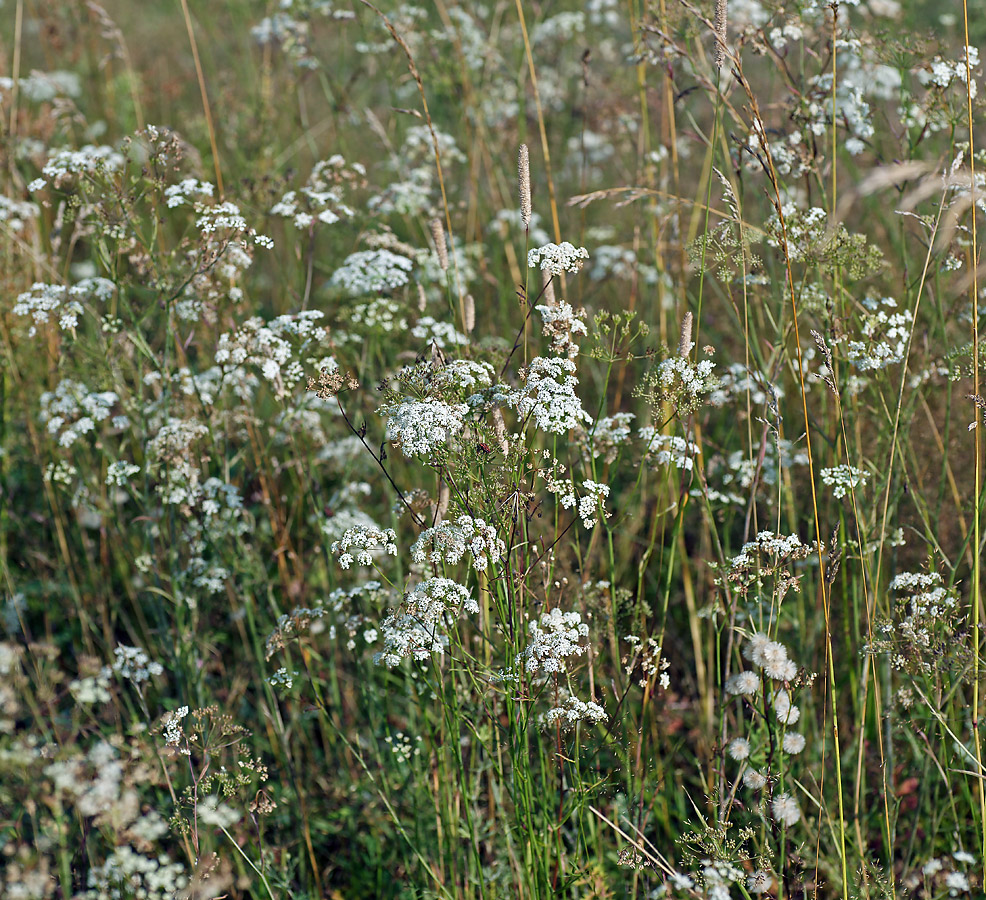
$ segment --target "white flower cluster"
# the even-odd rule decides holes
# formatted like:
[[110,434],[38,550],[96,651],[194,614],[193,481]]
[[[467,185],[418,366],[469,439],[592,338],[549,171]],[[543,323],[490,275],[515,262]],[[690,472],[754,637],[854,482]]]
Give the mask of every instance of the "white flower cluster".
[[[947,88],[954,82],[960,82],[964,92],[967,79],[967,60],[969,70],[975,71],[980,63],[979,49],[972,46],[967,46],[959,60],[953,62],[938,56],[932,62],[930,71],[924,70],[919,70],[919,76],[925,83],[929,83],[941,88]],[[974,77],[968,86],[969,93],[974,100],[977,95],[977,81]]]
[[753,554],[772,556],[781,558],[804,559],[812,553],[814,548],[801,542],[797,535],[781,536],[768,531],[759,532],[755,540],[744,544],[739,554],[729,560],[728,567],[734,571],[756,567],[758,563]]
[[629,442],[631,435],[631,428],[630,423],[635,417],[634,413],[620,412],[611,416],[600,418],[591,433],[587,433],[585,439],[593,458],[603,455],[605,462],[612,463],[616,458],[620,447]]
[[820,474],[823,483],[833,488],[832,496],[837,499],[845,497],[850,490],[860,486],[865,486],[869,478],[869,472],[847,465],[841,465],[836,467],[821,469]]
[[564,728],[570,728],[582,721],[587,721],[593,724],[597,724],[606,720],[606,714],[602,707],[592,701],[584,702],[575,697],[569,697],[563,705],[551,708],[540,717],[543,725],[550,726],[560,722]]
[[[280,615],[277,620],[275,628],[268,636],[265,643],[265,659],[269,659],[278,650],[284,647],[291,637],[310,629],[313,634],[324,629],[319,621],[326,613],[326,609],[320,605],[313,608],[303,607],[296,607],[291,612]],[[348,597],[348,592],[344,589],[337,589],[331,593],[339,597]],[[342,603],[337,601],[340,608]]]
[[498,536],[495,528],[479,518],[475,519],[468,515],[461,515],[454,522],[446,521],[425,530],[411,547],[411,559],[418,564],[428,561],[434,564],[444,563],[456,565],[468,551],[471,555],[473,568],[477,571],[483,571],[487,569],[491,560],[496,563],[506,555],[506,545]]
[[111,682],[110,674],[112,670],[108,667],[104,667],[101,671],[93,675],[70,681],[69,688],[73,698],[78,703],[88,705],[98,703],[102,704],[110,702],[111,696],[109,689]]
[[[744,646],[743,654],[745,658],[758,668],[762,669],[765,675],[774,680],[785,682],[793,680],[797,673],[797,665],[789,658],[787,648],[779,642],[770,639],[766,634],[759,632],[752,635]],[[742,678],[742,674],[733,678]]]
[[563,434],[583,423],[591,423],[591,418],[582,405],[574,390],[579,381],[574,374],[576,366],[570,359],[535,357],[520,374],[525,383],[523,387],[509,393],[506,399],[508,405],[516,408],[522,417],[533,416],[537,428],[550,433]]
[[[850,132],[844,143],[845,149],[852,155],[857,155],[865,149],[866,143],[874,134],[871,108],[864,95],[867,88],[876,83],[876,79],[858,70],[840,78],[835,93],[835,120]],[[813,135],[820,136],[830,127],[832,108],[832,78],[830,73],[824,73],[809,79],[810,88],[798,109],[798,117]],[[850,53],[849,59],[859,59]]]
[[936,883],[946,889],[949,897],[955,897],[962,893],[969,893],[973,887],[967,874],[957,868],[956,864],[976,866],[976,858],[969,852],[962,850],[953,852],[951,861],[948,857],[933,857],[921,866],[920,871],[910,874],[902,883],[909,889]]
[[574,310],[572,306],[566,302],[559,302],[553,305],[537,305],[536,309],[541,315],[543,323],[542,334],[551,339],[551,352],[558,354],[563,354],[574,360],[580,350],[573,336],[577,335],[587,335],[587,330],[584,320],[585,310]]
[[584,492],[578,499],[575,494],[570,492],[563,495],[561,499],[562,506],[567,509],[578,503],[578,514],[585,528],[593,528],[601,509],[605,518],[611,514],[604,510],[605,500],[609,495],[610,491],[609,486],[591,481],[585,480],[582,485]]
[[41,190],[48,182],[58,188],[75,175],[100,172],[111,173],[122,169],[125,164],[125,158],[112,147],[104,145],[97,146],[89,144],[78,149],[64,148],[53,153],[42,170],[42,178],[37,179],[28,186],[29,191]]
[[280,201],[272,207],[271,214],[289,219],[296,229],[309,229],[317,223],[332,225],[344,218],[352,218],[356,211],[344,202],[343,183],[363,180],[367,169],[360,163],[354,163],[348,166],[341,155],[336,154],[315,164],[305,186],[298,191],[290,191],[284,194]]
[[354,297],[396,290],[409,282],[409,275],[414,265],[412,259],[385,249],[376,249],[351,253],[331,277],[330,284],[339,287],[349,296]]
[[681,356],[672,356],[662,361],[657,368],[656,379],[654,383],[660,399],[672,404],[682,415],[692,411],[700,405],[704,395],[711,395],[719,386],[718,377],[714,374],[715,362],[707,359],[695,363]]
[[200,471],[193,454],[194,445],[208,433],[208,427],[194,419],[184,420],[172,418],[160,427],[155,437],[147,444],[147,457],[159,464],[164,472],[165,480],[157,489],[164,503],[171,505],[189,505],[201,497]]
[[242,818],[240,813],[220,801],[219,797],[213,794],[199,800],[196,804],[196,814],[199,821],[204,824],[220,828],[226,830]]
[[479,607],[468,589],[449,579],[440,577],[426,580],[413,588],[399,608],[391,612],[381,625],[383,636],[383,649],[374,656],[375,662],[392,668],[409,656],[419,660],[426,659],[432,652],[442,652],[448,640],[445,630],[448,619],[464,611],[478,615]]
[[881,369],[902,362],[905,356],[911,331],[911,314],[909,310],[898,312],[887,312],[897,308],[896,301],[886,296],[881,301],[869,300],[865,302],[867,313],[862,320],[862,334],[865,340],[849,340],[848,345],[848,359],[854,366],[864,371]]
[[[764,633],[751,634],[743,649],[743,656],[767,678],[788,685],[797,676],[797,665],[789,658],[787,648]],[[782,752],[790,756],[800,754],[807,745],[803,735],[787,728],[799,722],[801,710],[794,704],[790,692],[783,686],[765,692],[767,711],[772,712],[782,729],[780,740]],[[768,777],[755,768],[747,767],[754,750],[747,737],[736,737],[725,748],[729,757],[742,764],[742,783],[748,790],[761,791],[767,786]],[[756,705],[755,697],[761,692],[761,677],[755,671],[744,671],[731,676],[723,686],[728,695],[752,698],[747,702]],[[771,809],[774,820],[787,826],[796,824],[801,814],[796,802],[785,793],[773,799]]]
[[30,317],[34,321],[29,334],[32,338],[36,333],[36,326],[56,321],[62,331],[75,330],[84,311],[83,300],[108,301],[117,289],[110,280],[96,277],[85,279],[70,287],[37,282],[32,285],[31,290],[20,294],[14,304],[13,311],[15,315]]
[[559,244],[549,243],[537,248],[531,249],[528,254],[528,268],[537,268],[551,276],[556,276],[566,272],[577,273],[582,267],[585,260],[589,258],[589,252],[583,247],[578,248],[566,241]]
[[751,696],[755,695],[759,692],[761,684],[760,678],[753,671],[745,671],[730,676],[725,683],[725,691],[729,694],[737,696]]
[[759,407],[766,405],[775,405],[784,395],[780,386],[772,384],[761,373],[750,370],[743,363],[732,363],[719,377],[719,387],[710,394],[710,401],[713,406],[720,407],[734,400],[744,405],[748,394],[752,406]]
[[331,552],[338,556],[339,565],[344,569],[349,569],[354,561],[359,565],[368,566],[373,564],[374,556],[384,553],[397,556],[396,532],[392,529],[380,529],[374,526],[358,525],[347,530],[341,539],[332,543]]
[[218,236],[230,241],[237,236],[249,236],[255,244],[269,249],[274,245],[269,237],[258,233],[248,225],[239,208],[231,202],[224,201],[217,204],[209,205],[197,203],[193,207],[198,217],[195,224],[201,235],[205,237]]
[[430,375],[430,387],[437,390],[447,389],[461,391],[466,393],[480,391],[491,386],[496,378],[496,372],[490,363],[462,359],[450,360],[444,367]]
[[[731,896],[730,885],[743,879],[743,871],[731,862],[723,859],[701,859],[701,875],[705,890],[704,896],[712,900],[724,900]],[[685,876],[689,882],[693,882],[687,887],[695,887],[692,879]]]
[[631,281],[636,276],[640,281],[649,285],[657,284],[660,277],[657,269],[653,266],[640,263],[634,250],[628,247],[609,245],[597,245],[593,252],[594,263],[588,276],[594,280],[600,280],[610,277]]
[[767,870],[759,869],[747,875],[746,882],[747,890],[752,894],[757,895],[761,895],[770,891],[774,884],[774,878]]
[[216,321],[216,309],[225,299],[235,304],[243,300],[243,291],[239,284],[242,275],[253,264],[253,246],[243,239],[250,234],[208,233],[190,253],[188,259],[197,265],[198,269],[176,303],[175,310],[179,317],[187,321],[198,321],[204,317],[210,322]]
[[429,456],[438,448],[447,444],[463,430],[465,416],[470,408],[464,404],[450,404],[435,398],[427,398],[423,400],[405,399],[395,406],[381,408],[381,412],[388,415],[386,426],[389,439],[398,444],[405,456]]
[[[502,240],[507,239],[511,231],[519,232],[522,240],[525,229],[520,208],[512,206],[508,208],[498,210],[494,218],[489,225],[489,230]],[[547,244],[550,240],[550,235],[542,228],[542,217],[536,212],[532,212],[527,228],[531,243],[540,245]]]
[[528,672],[534,674],[541,672],[551,674],[567,672],[566,661],[569,657],[583,655],[586,651],[586,645],[581,642],[589,633],[588,625],[582,622],[581,615],[578,611],[563,612],[559,607],[541,615],[539,622],[532,621],[528,625],[528,630],[531,640],[519,657]]
[[180,863],[171,861],[167,855],[146,856],[128,845],[114,847],[103,864],[94,866],[90,869],[87,881],[88,890],[77,895],[80,900],[104,900],[117,897],[138,896],[147,900],[169,900],[179,894],[190,884],[184,868]]
[[248,365],[259,367],[265,380],[272,385],[277,399],[283,399],[306,377],[305,365],[317,370],[328,369],[333,372],[338,366],[323,348],[328,336],[326,331],[315,324],[324,315],[319,311],[303,311],[296,314],[283,315],[266,322],[259,317],[250,317],[236,331],[224,333],[220,336],[214,358],[217,364],[225,369],[237,369]]
[[792,260],[802,262],[808,259],[818,246],[822,244],[826,237],[827,214],[824,209],[813,207],[807,211],[799,211],[794,203],[786,203],[781,208],[784,219],[784,228],[776,211],[765,223],[766,242],[773,247],[782,248],[785,232],[787,240],[787,252]]
[[183,755],[190,755],[181,722],[189,713],[188,705],[183,705],[167,715],[163,731],[166,746],[174,748]]
[[395,735],[388,735],[384,740],[390,747],[396,761],[400,764],[405,764],[413,758],[421,756],[421,743],[423,739],[421,735],[417,735],[414,741],[402,731],[398,731]]
[[40,103],[49,102],[60,96],[76,98],[81,94],[80,76],[74,72],[59,70],[48,72],[34,70],[28,75],[15,79],[8,77],[0,77],[0,90],[10,92],[16,83],[21,97],[30,101]]
[[469,343],[469,338],[457,331],[451,323],[438,321],[430,316],[420,318],[411,331],[411,335],[416,338],[427,341],[428,345],[434,344],[443,349],[458,345],[464,345]]
[[139,686],[152,677],[163,674],[164,670],[161,664],[152,660],[143,649],[125,645],[119,645],[114,649],[115,660],[111,668],[118,675],[132,682],[135,686]]
[[404,332],[409,327],[405,316],[406,306],[390,297],[380,296],[354,306],[349,313],[347,324],[353,329],[353,333],[336,332],[336,342],[362,342],[363,338],[359,335],[373,332],[387,334],[397,331]]
[[28,221],[34,219],[38,216],[39,209],[37,205],[28,201],[20,201],[0,194],[0,220],[9,230],[18,232],[24,229]]
[[[908,595],[907,615],[901,618],[896,628],[901,638],[917,647],[932,648],[943,632],[947,634],[947,630],[951,627],[959,605],[955,590],[944,585],[940,572],[923,573],[901,573],[890,582],[890,589],[899,595]],[[892,626],[887,626],[883,630],[889,633]]]
[[721,480],[724,486],[738,486],[744,489],[749,489],[757,478],[764,485],[773,486],[777,484],[780,469],[807,465],[809,461],[807,451],[798,449],[792,441],[785,439],[775,441],[767,441],[761,465],[758,450],[752,455],[744,450],[733,451],[725,461],[726,471],[723,472]]
[[197,196],[210,198],[214,196],[215,187],[212,183],[200,181],[194,178],[186,178],[176,184],[170,185],[164,190],[167,208],[176,208],[185,204],[191,198]]
[[694,464],[694,458],[698,453],[698,445],[679,436],[664,434],[652,426],[644,426],[638,430],[638,436],[645,443],[644,456],[652,465],[665,466],[669,465],[687,471],[692,471]]
[[[86,434],[94,431],[97,423],[109,419],[112,409],[119,401],[118,395],[113,391],[91,392],[83,383],[64,378],[53,392],[43,392],[40,398],[40,421],[44,423],[49,434],[57,437],[60,446],[69,447]],[[112,421],[115,426],[123,427],[127,422],[126,417],[118,416]]]
[[129,479],[141,471],[140,467],[126,461],[117,461],[107,465],[107,472],[105,483],[110,486],[124,487],[129,483]]
[[87,817],[109,812],[119,804],[122,783],[125,772],[117,750],[107,742],[101,740],[91,748],[85,756],[79,755],[51,763],[45,770],[45,774],[51,778],[55,791],[71,796],[80,814]]

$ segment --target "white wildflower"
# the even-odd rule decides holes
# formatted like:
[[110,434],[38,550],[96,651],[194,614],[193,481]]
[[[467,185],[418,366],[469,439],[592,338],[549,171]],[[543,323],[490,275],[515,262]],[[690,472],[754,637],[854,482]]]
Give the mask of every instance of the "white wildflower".
[[411,330],[411,336],[426,341],[429,346],[433,344],[442,349],[458,345],[465,345],[469,343],[469,337],[457,331],[451,323],[438,321],[429,315],[421,318]]
[[479,518],[461,515],[454,522],[446,521],[423,531],[411,548],[411,559],[417,563],[430,562],[434,564],[446,563],[456,565],[467,552],[471,555],[473,568],[478,572],[487,569],[490,561],[497,562],[506,555],[506,546],[498,536],[495,528]]
[[110,486],[115,486],[124,487],[128,484],[131,477],[137,474],[141,471],[140,467],[134,464],[124,461],[116,461],[108,465],[105,483]]
[[224,829],[228,829],[241,818],[241,814],[221,802],[217,795],[210,795],[196,802],[196,813],[198,818],[202,823]]
[[585,310],[576,311],[568,302],[560,302],[553,305],[539,305],[535,308],[541,315],[543,322],[542,334],[551,339],[551,351],[572,358],[578,356],[579,348],[573,336],[588,334],[584,320]]
[[692,471],[694,464],[694,458],[698,453],[698,446],[694,443],[676,435],[663,434],[653,426],[644,426],[638,430],[638,436],[645,443],[644,456],[652,465],[661,466],[672,466],[685,471]]
[[434,398],[428,398],[423,400],[404,399],[395,406],[385,407],[379,411],[388,415],[387,432],[391,440],[398,444],[405,456],[429,456],[439,448],[447,444],[462,431],[464,424],[463,417],[470,411],[466,404],[450,404]]
[[584,248],[577,248],[567,241],[560,244],[550,243],[546,244],[541,247],[531,249],[528,254],[528,268],[538,268],[552,276],[560,275],[564,272],[578,273],[590,253]]
[[393,291],[407,284],[409,280],[409,274],[414,265],[412,260],[386,249],[376,249],[365,251],[359,251],[349,255],[343,263],[332,275],[330,283],[343,289],[349,296],[356,297],[368,294]]
[[628,442],[631,436],[630,422],[636,417],[632,413],[620,412],[611,416],[600,418],[591,432],[586,434],[585,439],[594,459],[604,454],[604,460],[608,463],[615,461],[620,446]]
[[573,656],[579,656],[585,653],[587,648],[581,641],[589,634],[588,625],[582,622],[581,615],[578,611],[563,612],[559,607],[541,615],[539,622],[531,622],[527,625],[531,640],[519,658],[528,672],[562,673],[567,671],[565,660]]
[[381,529],[371,525],[356,525],[345,532],[341,539],[332,543],[331,552],[338,556],[340,567],[348,570],[354,561],[359,565],[367,566],[373,564],[374,557],[381,553],[397,556],[396,534],[393,529]]
[[381,625],[383,636],[383,649],[374,656],[375,663],[395,667],[403,659],[410,656],[418,660],[426,659],[432,652],[442,652],[448,641],[446,629],[451,619],[463,611],[478,614],[478,604],[468,589],[447,578],[431,578],[415,586],[405,597],[400,607],[390,613]]
[[869,472],[847,465],[841,465],[836,467],[821,469],[820,474],[823,483],[832,487],[832,496],[837,499],[845,497],[850,490],[859,486],[865,486],[869,478]]
[[764,673],[771,679],[783,681],[789,681],[793,679],[797,672],[796,664],[789,659],[787,650],[780,642],[770,641],[763,649],[761,654]]
[[115,660],[112,666],[112,670],[138,687],[154,676],[163,674],[164,668],[160,663],[152,661],[145,651],[141,648],[124,645],[119,645],[114,650]]
[[578,500],[578,513],[585,528],[592,528],[595,524],[598,512],[602,510],[604,517],[609,515],[604,508],[605,498],[609,496],[610,490],[609,486],[586,480],[582,485],[585,492]]
[[595,724],[605,721],[606,715],[602,707],[592,701],[584,702],[574,697],[569,697],[563,705],[549,710],[541,717],[542,724],[550,726],[560,721],[564,728],[571,728],[580,721],[585,721]]
[[538,428],[549,433],[562,434],[582,424],[591,422],[591,418],[584,408],[573,390],[579,381],[574,377],[575,365],[570,359],[535,357],[521,373],[525,383],[523,387],[508,394],[506,400],[508,405],[516,408],[522,417],[532,416]]

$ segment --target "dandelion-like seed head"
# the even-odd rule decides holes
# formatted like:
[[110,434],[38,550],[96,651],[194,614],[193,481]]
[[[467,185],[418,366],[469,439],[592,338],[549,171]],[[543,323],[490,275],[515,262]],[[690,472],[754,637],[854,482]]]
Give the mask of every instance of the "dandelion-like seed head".
[[753,671],[745,671],[733,675],[726,681],[725,688],[726,692],[732,695],[741,696],[748,696],[756,694],[759,690],[760,686],[760,679]]
[[790,795],[785,793],[778,796],[773,799],[771,805],[771,810],[774,820],[785,827],[790,827],[796,824],[801,818],[801,811],[797,803]]

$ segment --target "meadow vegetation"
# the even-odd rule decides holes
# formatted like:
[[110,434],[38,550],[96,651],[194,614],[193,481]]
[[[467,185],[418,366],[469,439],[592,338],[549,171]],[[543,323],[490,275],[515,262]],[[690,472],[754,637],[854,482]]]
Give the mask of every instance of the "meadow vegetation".
[[418,898],[938,898],[982,895],[986,829],[981,591],[986,407],[979,325],[986,284],[980,265],[986,195],[981,2],[762,0],[488,0],[482,3],[310,0],[148,3],[5,0],[0,7],[0,896],[12,900]]

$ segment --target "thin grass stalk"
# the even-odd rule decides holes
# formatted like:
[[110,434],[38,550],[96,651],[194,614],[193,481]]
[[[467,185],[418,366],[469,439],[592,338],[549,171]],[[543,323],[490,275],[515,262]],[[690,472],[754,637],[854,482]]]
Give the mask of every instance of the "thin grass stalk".
[[216,137],[216,133],[203,71],[187,0],[181,0],[181,5],[192,55],[210,142],[217,187],[220,197],[224,196],[224,188],[220,157]]
[[[981,430],[984,426],[982,414],[977,407],[974,434],[974,487],[976,502],[974,513],[973,583],[972,588],[973,620],[971,632],[973,659],[973,690],[972,729],[979,772],[984,772],[982,742],[979,726],[980,700],[980,677],[981,567],[981,519],[980,488],[982,481],[982,449]],[[971,64],[968,49],[964,51],[966,74],[966,111],[969,136],[971,245],[969,253],[971,273],[970,289],[973,311],[972,317],[974,394],[980,398],[980,373],[978,311],[978,269],[979,265],[976,196],[977,189]],[[986,785],[981,774],[977,781],[981,837],[981,858],[986,858]],[[962,0],[964,44],[967,49],[970,45],[968,0]]]
[[529,74],[531,79],[542,147],[549,198],[555,241],[561,244],[561,231],[551,164],[549,143],[548,142],[544,115],[541,103],[534,60],[524,12],[522,0],[516,0],[516,7],[524,45]]

